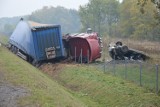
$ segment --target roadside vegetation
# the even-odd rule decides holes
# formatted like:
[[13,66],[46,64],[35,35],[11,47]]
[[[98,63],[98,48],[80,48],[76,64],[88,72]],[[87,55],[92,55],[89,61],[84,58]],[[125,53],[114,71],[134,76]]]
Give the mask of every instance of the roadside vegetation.
[[[158,107],[160,106],[160,97],[153,93],[149,90],[133,83],[134,82],[124,80],[118,76],[117,77],[111,76],[113,75],[103,73],[101,69],[95,69],[95,67],[86,65],[76,65],[72,63],[70,64],[44,64],[41,69],[49,75],[43,73],[36,68],[11,53],[6,49],[0,46],[0,71],[4,76],[4,81],[18,87],[24,87],[28,92],[27,96],[18,100],[18,106],[46,106],[64,107],[68,106],[75,107],[75,106],[80,107],[107,107],[105,106],[113,107],[117,106],[122,107],[126,107],[131,106],[136,107],[138,106],[145,107],[149,106]],[[125,69],[118,69],[119,73],[120,77]],[[133,72],[129,72],[128,71],[129,75],[134,75]],[[136,71],[134,67],[131,71]],[[127,78],[134,77],[132,76]],[[106,51],[107,53],[107,48]],[[138,75],[137,78],[138,80]]]
[[0,34],[0,43],[7,44],[8,40],[8,36],[4,35],[5,34]]
[[[105,68],[105,72],[104,70],[104,66],[102,65],[97,65],[97,68],[100,69],[106,73],[107,75],[110,74],[116,77],[119,77],[123,79],[134,83],[140,86],[140,85],[148,90],[149,90],[154,93],[158,93],[156,94],[160,95],[160,87],[158,92],[156,85],[158,83],[159,87],[160,85],[160,80],[155,79],[158,78],[156,77],[160,78],[159,74],[157,77],[156,66],[157,65],[153,65],[144,63],[132,62],[126,61],[126,64],[125,61],[120,61],[115,62],[115,65],[114,62],[114,60],[112,64],[111,63],[106,64]],[[140,78],[141,75],[141,79]],[[99,66],[101,67],[98,67]],[[141,74],[140,73],[141,71]]]
[[51,65],[45,64],[42,68],[43,71],[50,75],[60,84],[66,87],[69,92],[74,96],[78,98],[79,100],[84,102],[87,106],[92,107],[107,107],[105,106],[112,107],[139,107],[139,106],[144,107],[150,107],[148,106],[159,107],[160,105],[160,97],[156,95],[148,90],[125,80],[118,77],[115,77],[111,75],[107,75],[105,74],[100,70],[95,69],[95,67],[86,65],[68,64],[61,64]]
[[0,84],[10,84],[15,86],[25,88],[28,93],[28,95],[23,98],[18,99],[18,103],[17,101],[19,107],[29,106],[30,107],[85,107],[85,104],[84,104],[75,97],[68,92],[67,93],[66,89],[53,80],[48,76],[44,74],[39,70],[31,65],[25,61],[19,58],[10,52],[6,49],[2,47],[0,47],[0,74],[3,74],[3,81],[0,82]]

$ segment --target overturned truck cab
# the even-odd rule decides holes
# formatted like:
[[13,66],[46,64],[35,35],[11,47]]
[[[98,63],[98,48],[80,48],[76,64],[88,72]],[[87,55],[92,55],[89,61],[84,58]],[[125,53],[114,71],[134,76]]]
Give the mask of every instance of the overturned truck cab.
[[67,52],[65,52],[68,57],[70,57],[78,62],[82,62],[84,63],[89,62],[87,63],[92,62],[101,57],[102,49],[103,45],[102,47],[102,41],[98,34],[99,33],[94,32],[92,33],[84,33],[70,34],[64,35],[63,40],[64,47],[66,51]]
[[110,55],[112,59],[117,60],[126,60],[124,59],[131,60],[139,60],[146,61],[144,60],[149,59],[149,56],[144,53],[144,52],[137,50],[129,48],[128,47],[128,46],[121,44],[123,43],[119,41],[117,42],[113,44],[114,43],[109,44],[109,55]]

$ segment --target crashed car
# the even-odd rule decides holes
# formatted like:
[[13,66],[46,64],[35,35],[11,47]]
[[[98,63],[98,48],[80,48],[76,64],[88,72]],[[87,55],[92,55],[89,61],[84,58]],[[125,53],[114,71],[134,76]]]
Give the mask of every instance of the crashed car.
[[109,44],[109,55],[110,55],[112,59],[119,60],[126,60],[124,59],[131,60],[143,60],[144,61],[149,58],[144,52],[137,50],[129,48],[125,45],[121,44],[123,43],[119,41],[117,42],[113,44],[114,43]]

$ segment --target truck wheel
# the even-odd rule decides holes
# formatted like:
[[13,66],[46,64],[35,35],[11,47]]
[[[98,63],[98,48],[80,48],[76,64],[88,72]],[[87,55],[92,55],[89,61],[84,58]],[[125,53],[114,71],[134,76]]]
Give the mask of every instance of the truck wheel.
[[33,60],[32,63],[32,65],[38,68],[41,64],[40,61]]
[[29,56],[27,56],[27,61],[32,64],[33,60],[33,58]]
[[16,54],[17,54],[17,47],[14,46],[14,48],[13,53]]
[[11,52],[14,52],[14,46],[11,46]]

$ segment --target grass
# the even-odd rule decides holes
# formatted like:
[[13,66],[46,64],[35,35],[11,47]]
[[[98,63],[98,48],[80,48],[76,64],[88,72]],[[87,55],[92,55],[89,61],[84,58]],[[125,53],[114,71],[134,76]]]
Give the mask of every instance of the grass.
[[[50,76],[46,75],[26,62],[9,52],[7,49],[0,47],[0,70],[4,75],[4,81],[19,87],[24,87],[29,93],[29,95],[23,98],[18,101],[19,106],[27,106],[50,107],[106,107],[160,107],[160,97],[151,92],[145,88],[139,86],[131,82],[125,80],[119,77],[125,77],[123,76],[125,70],[123,66],[116,67],[115,71],[116,77],[109,75],[103,74],[102,70],[98,70],[91,66],[82,65],[64,64],[61,65],[61,69],[57,73],[52,76],[56,81],[53,80]],[[127,69],[127,74],[128,74],[127,78],[133,80],[138,80],[138,68],[132,65],[130,70]],[[147,80],[154,76],[149,71],[153,70],[153,68],[146,68],[145,71],[148,70],[144,76]],[[108,72],[112,72],[112,68],[107,68]]]
[[34,67],[18,57],[11,53],[6,49],[2,47],[0,47],[0,72],[3,73],[4,81],[15,86],[24,88],[28,91],[29,95],[21,99],[19,99],[18,103],[20,107],[25,106],[36,107],[34,106],[41,107],[85,107],[85,105],[84,103],[80,101],[68,92],[67,92],[65,88],[61,86],[48,76],[44,74]]
[[[138,40],[128,39],[122,38],[124,39],[119,38],[115,38],[105,37],[103,39],[103,46],[104,44],[103,52],[104,52],[102,56],[104,58],[107,60],[111,60],[110,55],[109,57],[107,46],[112,42],[116,42],[120,40],[121,41],[125,44],[130,48],[131,48],[145,52],[150,58],[149,60],[145,61],[146,62],[142,64],[142,85],[152,91],[155,92],[156,84],[156,72],[155,64],[159,64],[159,69],[160,67],[160,50],[159,45],[160,47],[160,42],[151,41],[143,40]],[[127,79],[134,82],[138,84],[140,84],[140,68],[138,63],[134,64],[127,64],[127,71],[126,69],[124,65],[125,64],[116,64],[115,70],[113,67],[113,64],[109,64],[106,68],[106,72],[117,76],[123,78],[125,78],[126,72],[127,74]],[[160,79],[159,80],[159,87],[160,85]],[[159,77],[160,78],[160,74]]]
[[[127,63],[129,64],[124,65],[126,64],[107,64],[106,66],[105,73],[108,73],[124,79],[126,79],[130,81],[132,81],[139,85],[140,85],[140,64],[136,63]],[[156,66],[152,64],[150,64],[142,63],[142,86],[143,86],[152,91],[152,92],[156,92]],[[158,82],[160,87],[160,80]],[[102,68],[104,69],[103,66]],[[159,77],[160,79],[160,74]],[[159,89],[160,91],[160,88]]]
[[0,42],[4,44],[7,44],[8,40],[8,37],[2,34],[0,34]]
[[54,77],[57,81],[68,89],[69,89],[72,94],[80,100],[84,102],[89,107],[160,107],[160,97],[155,95],[155,94],[150,92],[150,91],[136,85],[130,82],[124,80],[120,78],[111,76],[112,75],[107,75],[95,69],[95,67],[88,66],[82,65],[70,65],[66,64],[68,65],[63,65],[65,68]]

